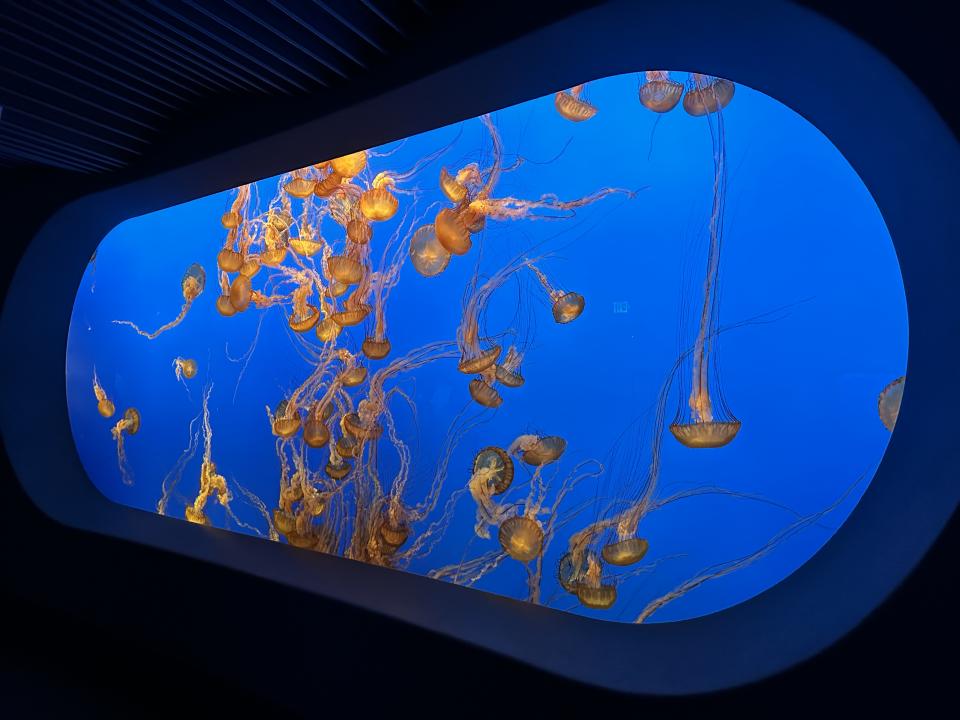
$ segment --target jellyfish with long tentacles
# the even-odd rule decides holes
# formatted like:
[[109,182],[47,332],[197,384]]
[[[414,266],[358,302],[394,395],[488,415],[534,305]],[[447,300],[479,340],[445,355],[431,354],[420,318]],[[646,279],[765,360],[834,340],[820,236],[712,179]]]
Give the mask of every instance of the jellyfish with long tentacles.
[[656,70],[645,72],[638,91],[640,101],[643,106],[656,113],[665,113],[674,109],[679,103],[684,92],[684,84],[671,79],[668,71]]
[[126,485],[133,485],[133,477],[128,465],[124,442],[124,435],[132,436],[139,431],[141,423],[140,413],[134,408],[128,408],[121,419],[110,430],[117,447],[117,458],[122,482]]
[[410,239],[409,250],[410,261],[418,273],[425,277],[434,277],[442,273],[449,264],[451,254],[438,240],[434,224],[420,226]]
[[203,291],[205,283],[205,272],[201,265],[194,263],[186,271],[181,282],[181,287],[184,303],[178,316],[172,321],[164,325],[152,333],[141,330],[137,325],[130,321],[122,320],[113,320],[115,324],[130,326],[139,334],[151,340],[178,325],[183,321],[193,303]]
[[555,107],[562,117],[572,122],[582,122],[593,118],[598,112],[597,107],[588,102],[584,96],[585,83],[575,86],[568,91],[562,91],[555,94]]
[[[226,272],[237,272],[241,270],[245,259],[246,246],[243,241],[246,237],[246,225],[251,193],[251,186],[247,184],[239,187],[236,195],[229,211],[221,217],[221,223],[228,231],[224,245],[217,257],[217,263],[220,270]],[[238,240],[241,240],[241,247],[237,247]]]
[[216,466],[212,458],[212,444],[213,432],[210,420],[209,401],[213,386],[211,383],[205,390],[203,397],[203,407],[202,412],[203,422],[204,452],[201,464],[199,492],[193,502],[185,508],[185,516],[187,520],[195,524],[210,525],[210,520],[204,511],[211,496],[229,512],[229,504],[232,499],[232,495],[227,486],[226,478],[217,472]]
[[552,312],[555,322],[562,324],[570,323],[581,315],[585,306],[585,300],[583,296],[576,292],[561,290],[554,287],[543,272],[532,263],[527,266],[537,277],[541,285],[550,298]]
[[177,356],[173,362],[173,366],[177,380],[187,380],[192,379],[197,375],[198,367],[196,360],[188,358],[184,358]]
[[712,142],[714,175],[712,204],[709,225],[709,237],[706,268],[696,336],[692,352],[689,356],[691,384],[685,403],[681,405],[669,430],[679,442],[690,448],[718,448],[730,443],[741,429],[741,423],[732,413],[726,403],[720,384],[717,350],[717,331],[720,313],[720,265],[723,234],[727,176],[725,135],[723,113],[718,111],[707,117]]
[[897,421],[905,383],[905,375],[897,378],[887,385],[880,394],[878,398],[878,411],[880,419],[888,431],[893,431]]
[[99,414],[103,417],[108,419],[115,414],[115,405],[109,398],[101,385],[94,367],[93,376],[93,390],[97,403],[97,409]]
[[691,73],[687,92],[683,99],[683,107],[691,116],[702,116],[720,112],[728,105],[734,96],[735,86],[732,81],[699,73]]

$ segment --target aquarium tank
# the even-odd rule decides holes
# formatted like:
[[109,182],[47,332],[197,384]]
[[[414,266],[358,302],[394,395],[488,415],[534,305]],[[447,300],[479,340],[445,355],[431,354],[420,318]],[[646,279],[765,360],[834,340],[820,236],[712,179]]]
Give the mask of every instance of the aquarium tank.
[[701,73],[649,71],[600,79],[375,148],[348,147],[340,158],[321,158],[302,146],[302,167],[123,222],[102,239],[76,292],[66,356],[68,404],[75,444],[91,482],[113,502],[168,517],[170,534],[192,523],[294,546],[293,552],[330,554],[604,621],[631,623],[681,621],[719,611],[755,596],[790,575],[827,543],[866,492],[894,428],[906,374],[907,313],[899,266],[884,220],[864,184],[827,137],[780,101],[730,80]]

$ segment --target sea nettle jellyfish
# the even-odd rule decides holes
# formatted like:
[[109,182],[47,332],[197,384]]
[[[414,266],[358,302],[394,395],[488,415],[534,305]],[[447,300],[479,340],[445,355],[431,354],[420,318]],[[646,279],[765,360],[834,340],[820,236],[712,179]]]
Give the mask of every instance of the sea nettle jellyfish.
[[586,101],[583,95],[586,84],[580,84],[567,91],[558,92],[555,96],[555,106],[560,115],[571,122],[581,122],[590,119],[595,116],[598,110],[595,106]]
[[283,186],[285,191],[294,198],[303,199],[313,195],[316,185],[316,180],[309,178],[309,168],[304,168],[293,172],[290,178]]
[[639,87],[639,98],[642,105],[653,112],[665,113],[675,108],[683,95],[684,87],[682,83],[670,79],[669,71],[646,71]]
[[151,340],[178,325],[182,322],[193,303],[203,291],[205,283],[205,272],[201,265],[194,263],[188,267],[181,281],[181,288],[184,301],[179,315],[173,320],[151,333],[141,330],[134,322],[123,320],[113,320],[115,324],[130,326],[139,334]]
[[539,436],[531,434],[517,436],[508,450],[511,455],[518,455],[523,463],[536,467],[543,466],[555,462],[564,453],[567,444],[564,438],[557,436]]
[[901,376],[888,384],[880,394],[878,400],[878,410],[880,418],[886,429],[892,432],[897,421],[905,382],[905,376]]
[[527,266],[537,277],[541,285],[548,295],[552,304],[552,313],[555,321],[560,324],[566,324],[578,318],[582,313],[585,306],[585,300],[583,296],[577,293],[558,289],[552,286],[545,274],[532,263]]
[[115,405],[108,397],[106,393],[103,389],[100,383],[95,368],[93,374],[93,390],[97,403],[97,411],[103,417],[108,419],[114,415],[115,411]]
[[124,444],[124,435],[134,435],[139,431],[141,423],[140,414],[135,408],[129,408],[125,412],[123,417],[115,424],[111,430],[113,438],[117,445],[117,450],[118,464],[122,480],[125,485],[133,485],[133,479],[128,466]]
[[685,446],[693,448],[717,448],[732,442],[742,424],[732,413],[726,403],[720,384],[717,356],[720,301],[719,285],[726,188],[726,150],[722,112],[717,112],[707,117],[712,140],[714,172],[713,197],[709,228],[709,239],[702,299],[699,304],[698,330],[691,351],[684,361],[692,381],[689,389],[681,382],[681,405],[669,429],[675,438]]
[[191,379],[196,376],[198,368],[196,360],[187,358],[176,357],[173,362],[174,371],[178,380],[185,379]]
[[238,239],[245,230],[245,226],[250,200],[250,184],[239,186],[230,210],[221,217],[221,224],[229,231],[222,250],[218,253],[217,262],[219,269],[225,272],[235,272],[239,271],[244,261],[243,253],[235,248]]
[[391,345],[386,335],[386,305],[391,292],[399,280],[401,270],[407,255],[403,242],[404,234],[409,228],[404,217],[384,247],[378,270],[371,277],[371,291],[373,314],[373,329],[363,341],[361,349],[364,355],[371,360],[379,360],[384,358],[390,353]]
[[719,112],[729,104],[733,97],[736,88],[732,81],[697,73],[691,73],[687,93],[683,100],[683,107],[692,116],[702,116]]
[[204,392],[203,405],[204,453],[200,473],[200,485],[198,493],[192,504],[185,506],[185,518],[192,523],[204,525],[210,525],[210,520],[204,511],[211,496],[215,498],[228,514],[231,514],[229,506],[232,497],[227,486],[226,478],[217,472],[216,466],[212,458],[212,441],[213,433],[210,421],[209,398],[213,386],[208,386]]
[[412,236],[410,240],[409,251],[411,262],[417,272],[424,277],[434,277],[442,273],[448,265],[452,254],[438,241],[434,224],[421,226]]

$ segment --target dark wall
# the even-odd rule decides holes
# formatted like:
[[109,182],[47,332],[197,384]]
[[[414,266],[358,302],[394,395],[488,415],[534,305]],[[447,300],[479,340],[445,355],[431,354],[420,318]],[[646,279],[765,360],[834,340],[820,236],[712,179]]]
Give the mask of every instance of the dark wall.
[[[280,708],[317,715],[342,702],[364,716],[380,705],[392,713],[455,711],[473,706],[490,714],[516,713],[522,706],[564,702],[598,711],[610,704],[681,715],[731,711],[831,713],[843,704],[862,711],[908,700],[916,711],[951,704],[956,661],[951,659],[957,639],[959,521],[955,517],[930,554],[894,596],[855,631],[815,659],[765,682],[712,696],[681,699],[627,698],[582,687],[462,644],[300,592],[159,551],[67,529],[43,517],[20,490],[4,454],[0,461],[3,618],[0,628],[0,677],[7,707],[29,707],[41,717],[68,710],[75,716],[166,714],[194,711],[252,713]],[[3,292],[22,249],[52,211],[74,197],[281,129],[278,117],[291,124],[312,112],[308,105],[284,113],[266,105],[232,117],[227,129],[210,108],[178,118],[139,164],[117,176],[81,177],[54,171],[15,171],[0,175],[0,210],[5,221],[0,239],[6,261],[0,265]],[[957,59],[947,24],[935,8],[913,4],[907,12],[838,8],[828,2],[807,2],[879,48],[925,92],[956,133],[960,123],[960,103],[949,75]],[[541,21],[564,14],[579,3],[525,3],[527,12],[516,12],[517,2],[468,6],[436,31],[435,46],[414,48],[389,71],[358,85],[332,102],[345,103],[426,70],[439,57],[453,59],[500,43]],[[38,278],[38,292],[58,277]],[[29,348],[3,348],[4,352],[29,352]],[[884,112],[881,97],[871,112]],[[500,81],[509,82],[509,67]]]

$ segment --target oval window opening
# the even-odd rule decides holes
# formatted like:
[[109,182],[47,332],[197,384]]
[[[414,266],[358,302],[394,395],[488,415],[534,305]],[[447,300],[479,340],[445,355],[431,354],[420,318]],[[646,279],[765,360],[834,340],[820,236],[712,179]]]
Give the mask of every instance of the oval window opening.
[[73,308],[66,362],[69,414],[78,451],[93,485],[113,501],[145,511],[410,572],[602,620],[631,623],[678,621],[706,615],[751,598],[791,574],[828,541],[866,491],[894,427],[906,370],[908,314],[891,237],[869,192],[838,150],[810,123],[771,97],[724,79],[693,73],[653,71],[598,80],[449,127],[324,161],[304,152],[304,168],[126,221],[104,238],[86,271]]

